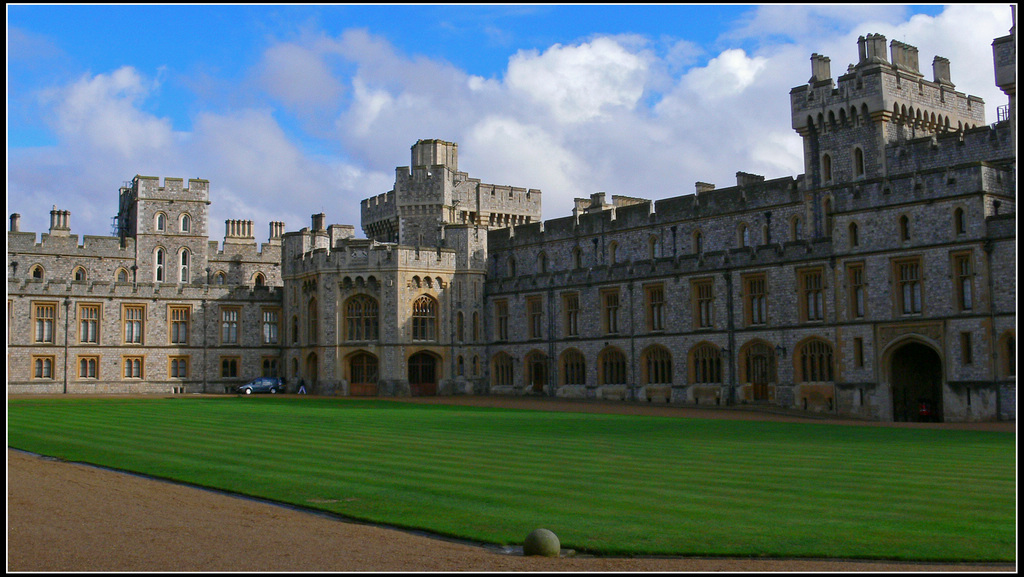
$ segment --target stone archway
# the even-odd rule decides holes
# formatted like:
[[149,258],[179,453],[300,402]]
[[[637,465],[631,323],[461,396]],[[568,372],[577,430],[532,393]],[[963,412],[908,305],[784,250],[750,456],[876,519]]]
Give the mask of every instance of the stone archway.
[[942,421],[943,400],[942,395],[942,361],[940,355],[931,347],[915,340],[898,346],[891,354],[889,363],[890,383],[894,421]]

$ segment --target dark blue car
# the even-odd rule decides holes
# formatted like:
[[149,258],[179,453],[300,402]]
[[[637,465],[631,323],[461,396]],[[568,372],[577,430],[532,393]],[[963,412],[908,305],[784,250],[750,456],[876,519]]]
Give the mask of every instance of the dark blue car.
[[275,394],[279,392],[284,392],[284,387],[280,378],[264,377],[259,377],[237,388],[237,393],[249,395],[256,393],[268,393]]

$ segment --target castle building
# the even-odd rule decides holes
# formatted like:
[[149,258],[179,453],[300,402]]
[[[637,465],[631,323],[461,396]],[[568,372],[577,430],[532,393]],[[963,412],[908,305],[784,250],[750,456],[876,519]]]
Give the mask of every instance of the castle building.
[[948,59],[934,57],[930,79],[920,71],[916,47],[873,34],[858,39],[858,62],[834,79],[828,56],[811,55],[811,78],[790,92],[792,126],[803,140],[804,174],[774,180],[738,171],[735,187],[696,182],[694,193],[658,201],[601,193],[577,201],[570,217],[541,221],[541,191],[482,183],[459,170],[457,143],[423,139],[411,147],[411,167],[398,167],[393,190],[361,202],[362,239],[351,225],[325,225],[325,214],[312,215],[310,226],[290,233],[272,222],[269,241],[257,250],[249,221],[227,221],[223,249],[207,239],[208,183],[139,177],[121,189],[116,237],[86,237],[81,245],[69,232],[69,212],[53,210],[49,235],[19,232],[15,214],[8,235],[8,392],[219,392],[259,375],[284,376],[292,389],[301,378],[317,394],[356,396],[480,394],[537,395],[693,405],[759,404],[871,420],[973,421],[1016,418],[1015,37],[1012,33],[993,42],[996,84],[1010,97],[995,124],[986,125],[983,101],[955,89]]

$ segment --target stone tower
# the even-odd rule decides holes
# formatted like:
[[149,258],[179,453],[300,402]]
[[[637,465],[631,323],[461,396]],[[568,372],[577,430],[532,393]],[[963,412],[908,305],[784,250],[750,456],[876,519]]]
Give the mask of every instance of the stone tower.
[[183,284],[206,283],[205,271],[208,258],[208,225],[209,181],[191,178],[186,189],[182,178],[165,178],[163,187],[157,177],[137,176],[120,189],[119,210],[116,220],[117,232],[123,243],[128,238],[135,238],[136,260],[133,281]]
[[950,75],[950,61],[937,55],[932,62],[932,80],[926,79],[919,69],[917,48],[894,40],[890,44],[891,59],[886,57],[886,38],[878,33],[858,38],[858,63],[849,67],[846,73],[833,81],[829,57],[817,54],[811,56],[812,74],[807,84],[791,90],[792,127],[803,137],[806,181],[805,188],[827,187],[832,184],[887,176],[885,147],[893,143],[944,132],[959,131],[985,125],[984,104],[980,98],[956,91]]

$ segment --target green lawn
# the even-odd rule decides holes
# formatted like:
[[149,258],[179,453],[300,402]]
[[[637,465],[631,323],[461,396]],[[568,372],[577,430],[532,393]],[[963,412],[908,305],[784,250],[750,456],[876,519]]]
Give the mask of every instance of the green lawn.
[[694,419],[495,409],[406,403],[265,396],[258,397],[119,399],[21,399],[8,401],[8,443],[10,447],[320,509],[360,519],[500,544],[519,543],[536,526],[552,529],[566,548],[608,554],[796,556],[936,560],[1015,561],[1016,532],[1015,435],[1010,433]]

